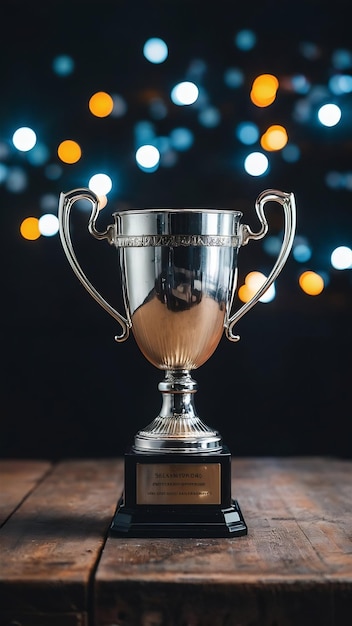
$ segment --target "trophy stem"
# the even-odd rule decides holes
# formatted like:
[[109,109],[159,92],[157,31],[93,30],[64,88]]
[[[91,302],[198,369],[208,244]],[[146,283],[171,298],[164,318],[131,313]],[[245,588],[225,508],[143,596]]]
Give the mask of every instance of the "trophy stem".
[[222,439],[219,433],[205,425],[197,415],[194,404],[194,396],[199,386],[191,377],[189,370],[167,370],[163,381],[159,383],[158,388],[162,394],[162,407],[158,416],[145,428],[136,434],[134,442],[134,450],[138,452],[188,453],[217,452],[222,451]]

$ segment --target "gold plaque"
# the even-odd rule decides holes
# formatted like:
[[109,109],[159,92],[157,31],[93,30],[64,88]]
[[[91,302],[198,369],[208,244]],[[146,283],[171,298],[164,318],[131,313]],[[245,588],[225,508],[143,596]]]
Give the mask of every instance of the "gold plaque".
[[159,464],[149,464],[137,463],[136,470],[137,487],[136,492],[136,504],[166,505],[183,504],[200,505],[221,504],[221,467],[220,463],[199,464],[195,463]]

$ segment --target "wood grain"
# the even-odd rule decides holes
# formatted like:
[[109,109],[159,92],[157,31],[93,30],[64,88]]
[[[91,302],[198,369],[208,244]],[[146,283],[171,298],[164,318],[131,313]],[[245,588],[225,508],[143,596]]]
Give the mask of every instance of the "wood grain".
[[170,626],[185,624],[204,626],[313,626],[352,626],[352,486],[351,463],[329,459],[266,459],[233,459],[233,496],[238,499],[249,528],[248,536],[231,539],[194,540],[190,539],[124,539],[108,538],[95,578],[96,626],[106,626],[116,623],[125,626],[144,624]]
[[123,460],[69,460],[56,464],[41,462],[0,462],[3,493],[3,525],[0,531],[0,626],[183,626],[352,626],[352,461],[317,457],[301,458],[245,458],[232,460],[232,496],[238,499],[249,529],[248,536],[222,539],[138,539],[110,536],[108,531],[123,484]]
[[5,523],[7,519],[35,487],[43,478],[51,468],[51,463],[45,461],[27,460],[0,460],[0,527]]
[[122,481],[122,464],[116,461],[84,461],[66,461],[58,464],[14,513],[0,532],[0,611],[4,620],[11,616],[12,623],[17,621],[23,626],[42,623],[38,621],[46,616],[47,624],[80,625],[87,622],[90,605],[89,593],[91,581],[120,493]]

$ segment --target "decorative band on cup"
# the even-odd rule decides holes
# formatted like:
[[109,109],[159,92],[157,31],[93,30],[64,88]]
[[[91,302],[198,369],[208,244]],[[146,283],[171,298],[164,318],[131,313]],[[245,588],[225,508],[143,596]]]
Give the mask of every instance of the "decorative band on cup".
[[229,235],[166,235],[117,235],[114,241],[116,247],[158,247],[163,246],[172,247],[203,246],[207,247],[211,246],[222,247],[240,247],[240,238],[236,235],[229,236]]

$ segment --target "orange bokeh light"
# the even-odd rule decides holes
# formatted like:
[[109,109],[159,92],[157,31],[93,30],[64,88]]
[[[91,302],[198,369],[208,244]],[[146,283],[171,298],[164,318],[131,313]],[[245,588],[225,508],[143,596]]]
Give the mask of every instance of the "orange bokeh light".
[[280,125],[271,125],[267,130],[262,136],[260,141],[262,148],[268,151],[273,151],[280,150],[285,147],[288,141],[288,137],[286,129]]
[[252,87],[250,94],[250,98],[253,103],[254,104],[259,107],[264,107],[268,106],[273,103],[276,97],[277,90],[279,86],[279,82],[275,75],[267,74],[262,74],[257,77],[253,82]]
[[71,164],[75,163],[80,159],[82,154],[81,149],[78,143],[72,140],[65,140],[60,143],[58,150],[58,155],[61,161],[65,163]]
[[109,116],[113,110],[114,104],[113,99],[108,93],[100,91],[102,92],[97,92],[91,96],[88,106],[90,111],[94,116],[103,118]]
[[238,296],[241,301],[245,303],[247,302],[257,293],[264,283],[267,277],[262,273],[258,271],[252,271],[245,276],[245,281],[243,285],[239,288],[238,292]]
[[307,295],[313,295],[311,296],[319,295],[323,291],[324,287],[324,281],[322,277],[318,274],[312,271],[305,271],[300,275],[299,280],[299,284],[301,288]]
[[22,222],[20,226],[20,232],[23,238],[29,240],[34,240],[38,239],[41,235],[39,228],[39,220],[34,217],[26,217]]

